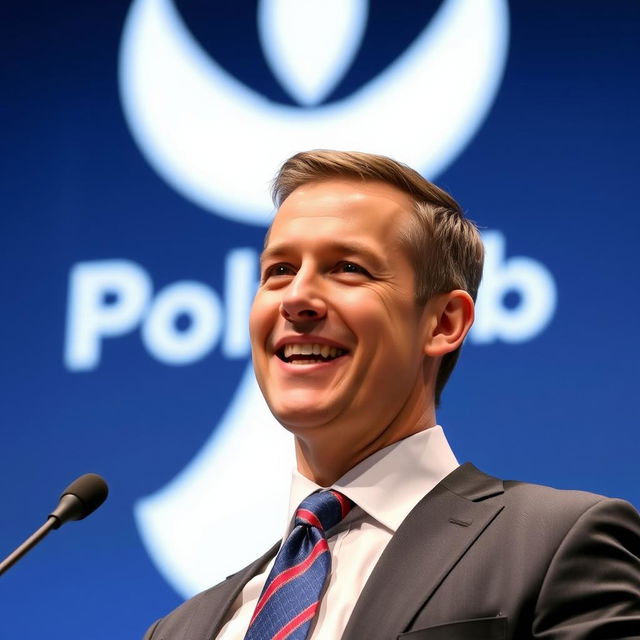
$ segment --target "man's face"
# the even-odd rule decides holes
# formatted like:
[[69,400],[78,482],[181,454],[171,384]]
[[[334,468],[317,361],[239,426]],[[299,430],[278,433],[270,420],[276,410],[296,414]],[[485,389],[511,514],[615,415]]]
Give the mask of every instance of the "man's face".
[[274,415],[287,428],[303,439],[321,431],[339,438],[355,450],[402,428],[401,417],[416,414],[414,405],[424,402],[423,347],[426,312],[416,306],[413,270],[398,235],[410,220],[411,201],[406,194],[388,185],[375,182],[365,183],[348,180],[331,180],[304,185],[292,193],[277,211],[261,261],[261,282],[252,307],[250,323],[253,360],[258,382]]

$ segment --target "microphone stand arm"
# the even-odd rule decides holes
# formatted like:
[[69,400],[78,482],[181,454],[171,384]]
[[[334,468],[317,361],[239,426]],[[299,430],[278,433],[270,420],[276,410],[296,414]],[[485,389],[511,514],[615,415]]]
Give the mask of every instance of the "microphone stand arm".
[[25,541],[18,547],[5,559],[0,564],[0,576],[17,562],[17,561],[44,538],[51,530],[60,527],[60,522],[56,516],[51,515],[45,523]]

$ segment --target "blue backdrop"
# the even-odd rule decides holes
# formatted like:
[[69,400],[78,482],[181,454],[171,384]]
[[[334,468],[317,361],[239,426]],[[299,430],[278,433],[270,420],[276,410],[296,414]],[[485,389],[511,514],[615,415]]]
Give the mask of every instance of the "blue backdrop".
[[[1,25],[3,106],[1,167],[2,427],[0,555],[5,555],[44,520],[65,484],[87,470],[105,475],[112,491],[106,505],[91,518],[56,532],[0,580],[0,637],[134,638],[191,592],[217,580],[255,554],[232,529],[241,525],[239,474],[256,476],[273,489],[276,512],[286,500],[286,458],[278,478],[266,476],[254,458],[269,445],[280,451],[282,434],[269,423],[249,375],[245,320],[255,277],[255,261],[271,211],[267,198],[268,180],[289,153],[313,146],[359,148],[397,156],[452,192],[484,230],[489,257],[476,330],[446,391],[439,417],[458,456],[496,475],[624,497],[639,505],[637,374],[639,342],[637,176],[640,115],[640,6],[633,0],[575,3],[489,0],[398,2],[380,0],[308,3],[313,15],[298,14],[286,0],[239,1],[157,0],[37,3],[5,2]],[[285,523],[275,516],[267,541],[276,539]],[[221,540],[225,558],[212,555]]]

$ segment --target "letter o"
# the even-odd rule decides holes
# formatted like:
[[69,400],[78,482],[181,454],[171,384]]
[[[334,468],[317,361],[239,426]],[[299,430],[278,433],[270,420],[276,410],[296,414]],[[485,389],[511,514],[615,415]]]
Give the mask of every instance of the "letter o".
[[[142,340],[149,352],[163,363],[174,365],[183,365],[192,363],[207,355],[214,347],[220,336],[222,321],[222,305],[216,293],[207,286],[195,281],[180,281],[167,286],[158,293],[151,306],[142,327]],[[180,315],[187,315],[191,321],[190,326],[184,330],[177,330],[176,321]]]

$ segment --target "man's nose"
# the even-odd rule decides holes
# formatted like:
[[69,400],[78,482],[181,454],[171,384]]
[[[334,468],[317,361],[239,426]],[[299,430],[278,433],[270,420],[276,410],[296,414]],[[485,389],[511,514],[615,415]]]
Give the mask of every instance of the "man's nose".
[[281,315],[287,320],[294,323],[299,322],[306,322],[319,320],[325,317],[327,309],[319,274],[300,270],[288,285],[284,293],[280,308]]

